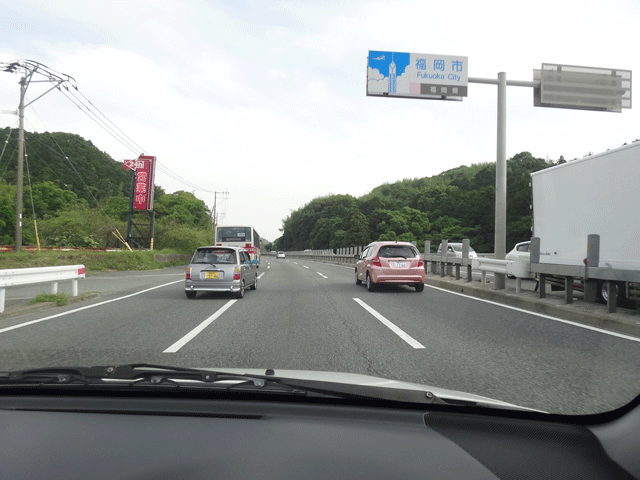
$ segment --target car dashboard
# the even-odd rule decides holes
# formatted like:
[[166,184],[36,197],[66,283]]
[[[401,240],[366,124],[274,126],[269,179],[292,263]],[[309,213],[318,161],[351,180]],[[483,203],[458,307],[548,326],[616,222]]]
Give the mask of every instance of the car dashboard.
[[558,417],[504,410],[379,403],[359,400],[333,402],[243,395],[202,397],[181,394],[145,395],[117,392],[112,395],[57,392],[42,394],[17,395],[13,393],[0,396],[0,423],[3,433],[0,443],[0,478],[139,479],[353,478],[560,479],[633,478],[640,474],[639,442],[640,410],[637,405],[617,418],[585,417],[596,422],[589,425],[559,421]]

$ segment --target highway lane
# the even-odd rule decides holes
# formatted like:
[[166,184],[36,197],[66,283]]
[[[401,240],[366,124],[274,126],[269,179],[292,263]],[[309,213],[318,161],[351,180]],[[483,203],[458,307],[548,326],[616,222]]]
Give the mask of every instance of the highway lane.
[[[388,287],[372,293],[354,283],[353,268],[307,261],[264,259],[257,291],[248,291],[242,301],[223,294],[201,294],[191,301],[184,296],[182,266],[160,272],[110,275],[108,294],[89,302],[2,321],[0,325],[0,360],[4,370],[38,366],[111,364],[145,362],[201,367],[281,368],[353,372],[429,384],[476,393],[535,408],[564,413],[585,413],[618,407],[638,393],[640,343],[592,331],[432,288],[419,293],[408,287]],[[12,330],[3,329],[66,312],[70,313]],[[85,288],[99,290],[90,284]]]

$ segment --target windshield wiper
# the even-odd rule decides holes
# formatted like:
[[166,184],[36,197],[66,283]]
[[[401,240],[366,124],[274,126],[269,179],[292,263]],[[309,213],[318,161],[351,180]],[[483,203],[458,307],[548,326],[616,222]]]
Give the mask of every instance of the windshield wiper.
[[119,366],[71,367],[35,369],[0,373],[0,388],[9,386],[32,387],[62,387],[66,386],[107,388],[116,387],[168,387],[185,389],[194,388],[211,388],[221,390],[261,390],[298,395],[304,395],[311,393],[276,380],[253,375],[229,373],[219,371],[195,369],[148,364],[131,364]]
[[281,378],[274,376],[274,370],[266,370],[264,375],[257,375],[230,373],[221,371],[196,369],[148,364],[131,364],[119,366],[45,368],[7,372],[0,372],[0,388],[9,386],[30,387],[98,387],[103,388],[120,387],[150,387],[192,389],[210,388],[229,391],[276,392],[288,394],[318,396],[335,398],[389,400],[399,402],[448,404],[431,392],[315,380]]

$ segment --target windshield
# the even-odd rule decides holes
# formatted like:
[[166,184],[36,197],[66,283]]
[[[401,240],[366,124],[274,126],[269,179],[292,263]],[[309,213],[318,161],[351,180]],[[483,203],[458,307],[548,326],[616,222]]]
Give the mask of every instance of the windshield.
[[[598,0],[572,5],[544,0],[525,10],[503,0],[491,8],[482,2],[333,2],[189,0],[5,2],[0,39],[0,311],[0,371],[32,368],[150,363],[177,367],[326,373],[354,385],[366,376],[452,392],[476,395],[546,412],[579,415],[612,411],[640,395],[640,188],[640,107],[632,105],[631,74],[640,72],[636,50],[640,3],[636,0]],[[28,277],[26,269],[65,268],[65,272],[37,270]],[[462,243],[471,245],[469,258],[462,258]]]

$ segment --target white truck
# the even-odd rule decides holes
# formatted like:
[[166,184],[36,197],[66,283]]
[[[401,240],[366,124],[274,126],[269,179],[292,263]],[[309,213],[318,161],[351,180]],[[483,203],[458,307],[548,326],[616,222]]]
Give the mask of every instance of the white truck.
[[[585,298],[592,300],[595,293],[601,300],[607,301],[611,287],[615,288],[618,301],[631,300],[640,301],[640,140],[634,143],[532,173],[533,210],[532,271],[552,276],[582,278],[585,282]],[[537,254],[535,242],[539,242],[539,258]]]

